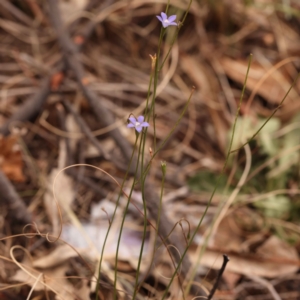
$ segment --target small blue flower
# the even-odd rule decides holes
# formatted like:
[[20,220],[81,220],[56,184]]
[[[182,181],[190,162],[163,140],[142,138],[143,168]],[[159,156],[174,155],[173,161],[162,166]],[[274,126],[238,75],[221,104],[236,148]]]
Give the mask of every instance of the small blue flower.
[[132,116],[128,118],[130,122],[127,126],[129,128],[135,128],[136,131],[140,133],[142,131],[143,127],[149,127],[149,123],[145,122],[144,121],[144,116],[139,116],[136,120],[136,118]]
[[177,24],[178,23],[174,22],[176,18],[176,15],[171,15],[168,19],[168,16],[163,12],[161,12],[161,16],[156,16],[162,24],[163,27],[165,28],[172,25],[177,26]]

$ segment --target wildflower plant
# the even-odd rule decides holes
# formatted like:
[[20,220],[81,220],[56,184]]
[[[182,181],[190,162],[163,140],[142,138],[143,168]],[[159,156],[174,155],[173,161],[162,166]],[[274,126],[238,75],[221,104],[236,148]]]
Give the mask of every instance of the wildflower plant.
[[141,132],[144,127],[149,127],[149,123],[148,122],[144,122],[144,116],[140,116],[136,118],[132,116],[128,118],[129,122],[127,126],[129,128],[135,128],[135,130],[139,133]]
[[178,23],[174,22],[175,21],[177,16],[176,15],[172,15],[169,17],[165,14],[167,13],[161,12],[161,16],[156,16],[160,22],[161,22],[163,27],[166,28],[169,26],[177,26],[177,24]]
[[[148,224],[155,229],[155,244],[153,248],[152,261],[156,251],[156,240],[160,239],[170,256],[175,270],[172,275],[160,299],[162,300],[168,297],[170,287],[176,276],[178,277],[180,287],[182,291],[183,300],[189,292],[202,254],[207,245],[208,237],[206,237],[204,244],[198,257],[190,273],[191,277],[186,279],[185,290],[183,290],[182,283],[179,275],[179,271],[184,258],[194,239],[200,227],[219,185],[220,180],[224,172],[228,162],[229,156],[236,150],[232,151],[232,144],[235,132],[235,128],[245,89],[251,62],[251,56],[250,58],[246,76],[238,108],[236,112],[232,133],[224,165],[215,187],[209,199],[205,210],[194,231],[188,233],[186,241],[186,247],[176,263],[173,260],[166,243],[167,238],[160,235],[159,231],[164,185],[167,170],[167,166],[165,162],[161,163],[162,179],[160,195],[158,196],[159,200],[157,219],[155,225],[147,218],[147,206],[146,204],[147,196],[145,192],[145,184],[147,175],[158,153],[168,140],[180,122],[184,115],[193,94],[193,89],[178,119],[169,133],[161,142],[159,147],[156,147],[156,128],[155,124],[156,116],[155,104],[157,96],[157,90],[160,72],[167,60],[181,28],[183,25],[193,0],[191,0],[181,21],[175,22],[177,15],[167,15],[169,7],[170,0],[165,11],[155,17],[161,22],[162,27],[160,33],[156,54],[150,55],[152,62],[145,108],[143,114],[136,118],[132,114],[128,119],[127,128],[133,128],[136,132],[136,137],[131,158],[130,159],[127,170],[122,183],[114,212],[109,224],[109,228],[107,232],[101,254],[98,271],[98,278],[100,278],[101,272],[101,265],[106,242],[114,219],[121,195],[124,193],[123,188],[128,176],[130,170],[134,169],[134,179],[131,186],[130,191],[126,196],[128,200],[123,212],[123,217],[121,223],[118,240],[115,258],[114,288],[113,299],[117,299],[117,282],[118,256],[121,238],[125,220],[133,191],[138,183],[142,192],[143,210],[139,212],[143,215],[144,221],[143,235],[136,273],[135,284],[132,299],[136,299],[141,285],[143,283],[140,279],[140,270]],[[146,159],[146,151],[145,147],[148,129],[150,120],[152,120],[151,125],[153,129],[153,143],[150,158]],[[166,33],[169,26],[177,26],[176,31],[170,31],[171,38],[167,38],[170,41],[169,48],[163,58],[161,52]],[[100,286],[98,281],[97,286],[96,299],[98,299],[98,291]],[[255,136],[241,146],[243,147],[249,143]],[[258,133],[263,128],[265,124],[256,132]],[[208,298],[212,299],[212,293]],[[173,232],[171,231],[168,236]]]
[[[113,299],[117,299],[117,282],[118,256],[121,238],[125,220],[130,202],[131,196],[138,182],[141,189],[143,205],[143,210],[139,212],[143,215],[144,223],[143,235],[136,273],[136,279],[132,299],[136,299],[142,282],[139,281],[140,275],[140,270],[143,254],[148,224],[155,229],[155,240],[160,239],[170,256],[175,270],[161,298],[162,300],[166,298],[171,285],[175,277],[179,275],[179,271],[185,255],[192,242],[194,237],[202,222],[202,217],[194,233],[188,234],[189,238],[185,251],[175,265],[173,258],[166,243],[165,237],[160,236],[159,231],[163,192],[166,173],[166,162],[162,163],[162,180],[160,196],[158,194],[159,202],[156,224],[154,224],[147,218],[147,211],[145,187],[146,178],[152,165],[152,162],[156,157],[158,153],[168,140],[180,122],[184,115],[193,94],[194,88],[191,91],[191,93],[178,119],[169,133],[161,142],[159,147],[156,147],[156,129],[155,124],[156,114],[155,105],[157,94],[157,89],[160,73],[169,56],[178,35],[180,29],[184,23],[193,0],[190,0],[188,7],[181,21],[177,23],[175,21],[177,17],[175,14],[168,17],[169,1],[166,10],[156,17],[160,21],[162,26],[159,39],[157,52],[150,56],[152,60],[152,64],[144,113],[136,118],[132,114],[128,119],[127,128],[134,128],[137,133],[131,158],[128,165],[127,171],[122,182],[115,209],[109,225],[102,250],[98,269],[99,279],[101,274],[101,267],[104,250],[110,229],[114,219],[121,195],[123,194],[123,188],[128,176],[130,170],[134,169],[134,179],[127,197],[127,203],[124,209],[118,239],[115,260],[114,288]],[[153,126],[153,151],[150,158],[147,162],[145,146],[150,119],[152,119],[151,126]],[[172,33],[168,50],[164,57],[160,57],[167,26],[177,26],[176,31]],[[178,277],[183,297],[185,293],[180,277]],[[152,255],[152,261],[157,250],[155,246]],[[97,291],[100,286],[98,281],[97,286]],[[95,296],[98,300],[98,291]]]

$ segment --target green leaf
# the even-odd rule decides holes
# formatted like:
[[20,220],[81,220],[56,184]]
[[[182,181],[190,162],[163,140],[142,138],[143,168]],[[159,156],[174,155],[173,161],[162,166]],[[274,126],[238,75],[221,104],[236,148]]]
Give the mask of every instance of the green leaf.
[[287,219],[289,217],[292,206],[289,198],[283,195],[278,195],[276,196],[272,196],[254,203],[254,206],[261,210],[263,214],[267,217],[283,219]]

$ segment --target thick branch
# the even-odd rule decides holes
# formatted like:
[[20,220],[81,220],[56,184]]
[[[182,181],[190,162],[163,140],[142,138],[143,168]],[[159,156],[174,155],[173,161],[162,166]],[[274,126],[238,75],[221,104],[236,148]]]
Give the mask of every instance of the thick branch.
[[0,133],[4,135],[8,135],[9,134],[11,129],[11,124],[12,126],[14,122],[20,121],[18,122],[24,122],[29,120],[33,118],[38,115],[47,99],[50,92],[50,77],[49,77],[44,80],[43,81],[38,91],[30,98],[25,101],[18,109],[15,114],[12,115],[9,119],[2,127],[0,130]]

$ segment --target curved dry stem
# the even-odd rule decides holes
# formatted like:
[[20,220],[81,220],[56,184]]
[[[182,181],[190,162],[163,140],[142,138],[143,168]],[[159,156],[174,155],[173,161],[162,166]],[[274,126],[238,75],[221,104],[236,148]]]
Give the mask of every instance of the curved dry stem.
[[[120,183],[114,178],[114,177],[104,170],[102,168],[98,167],[88,164],[73,164],[73,165],[65,167],[58,172],[54,179],[52,190],[55,202],[58,210],[60,222],[59,231],[58,237],[53,241],[51,242],[56,242],[59,238],[61,236],[62,228],[62,216],[59,204],[55,194],[55,184],[59,175],[64,171],[71,168],[76,167],[82,166],[89,167],[96,169],[105,174],[115,182],[120,189],[121,187]],[[142,216],[144,216],[143,212],[132,202],[131,202],[139,212]],[[122,188],[122,192],[128,199],[129,197],[123,189]],[[150,224],[152,223],[148,220]]]
[[[10,250],[10,255],[14,263],[23,271],[30,277],[34,279],[34,280],[38,282],[40,278],[40,277],[42,274],[41,273],[37,276],[32,273],[25,268],[25,266],[24,266],[16,260],[13,253],[15,249],[20,249],[24,251],[30,259],[31,257],[31,256],[28,250],[20,246],[16,245],[17,246],[13,246]],[[60,297],[58,292],[49,285],[45,283],[42,281],[39,282],[39,283],[43,285],[53,292],[59,299],[64,300],[62,297]],[[37,272],[36,270],[33,271]]]
[[[18,234],[0,238],[0,241],[2,241],[18,237],[24,237],[24,236],[28,238],[28,234],[29,235],[32,237],[38,236],[43,237],[47,239],[47,236],[51,236],[48,232],[47,234],[39,233],[34,233],[26,234],[22,233],[24,234]],[[70,244],[63,240],[64,239],[59,238],[59,241],[67,245],[78,255],[89,271],[93,274],[93,271],[89,264],[88,264],[77,249]],[[10,260],[2,256],[2,258],[0,255],[0,258],[10,261]],[[29,255],[29,259],[30,259],[32,263],[33,261],[30,254]],[[96,280],[98,279],[94,276]]]
[[[178,252],[179,256],[180,258],[181,256],[181,254],[179,250],[173,245],[167,245],[167,248],[172,247]],[[178,277],[178,279],[181,272],[181,266],[180,268],[176,273],[175,277]],[[171,277],[167,277],[161,274],[158,274],[163,278],[164,278],[168,280],[170,280],[173,278]]]
[[[12,288],[16,288],[21,287],[27,285],[31,284],[30,283],[30,281],[26,282],[17,284],[11,284],[4,287],[0,287],[0,291],[2,291]],[[1,255],[0,258],[2,258]]]
[[[167,240],[175,229],[178,224],[181,224],[179,223],[183,220],[187,222],[189,227],[189,231],[188,236],[190,233],[190,225],[188,221],[184,218],[181,219],[175,223],[168,235],[166,236],[162,242],[162,244],[161,244],[157,247],[156,251],[164,244],[165,244]],[[183,233],[183,234],[185,238],[184,231]]]
[[288,57],[290,58],[286,58],[279,62],[266,72],[262,78],[258,81],[256,85],[252,91],[250,96],[246,104],[245,109],[245,113],[247,114],[249,110],[255,95],[259,89],[268,77],[272,75],[275,71],[284,65],[290,62],[297,61],[299,61],[300,59],[299,57]]
[[[213,221],[212,226],[209,230],[206,231],[203,237],[204,237],[205,241],[204,240],[204,245],[199,245],[196,252],[197,258],[196,264],[197,266],[200,262],[201,258],[208,242],[209,237],[213,236],[217,229],[220,223],[226,214],[229,208],[235,199],[239,192],[242,187],[245,183],[251,167],[251,153],[249,145],[244,146],[244,147],[246,155],[246,164],[242,175],[236,187],[226,202],[224,206],[220,206],[218,213],[217,211],[216,217]],[[194,269],[191,271],[194,273]]]
[[218,217],[214,223],[210,233],[211,236],[213,236],[222,220],[225,216],[226,215],[228,210],[232,204],[234,200],[235,200],[243,185],[246,183],[247,177],[250,171],[252,158],[251,153],[250,147],[248,144],[244,147],[246,156],[246,162],[244,170],[236,187],[228,199],[225,204],[221,209],[219,214]]
[[[90,282],[98,282],[98,280],[94,274],[94,279],[90,279],[86,277],[80,276],[74,276],[54,277],[57,279],[63,278],[68,279],[79,279],[86,280],[88,279],[92,281]],[[24,286],[25,285],[31,285],[33,281],[28,281],[23,283],[15,284],[11,284],[4,287],[0,287],[0,291],[16,287]],[[83,258],[79,252],[72,246],[64,241],[65,240],[60,239],[60,241],[66,244],[71,247],[82,260],[86,267],[90,270],[92,275],[94,273],[93,271]],[[4,260],[8,262],[15,263],[15,260],[5,257],[0,255],[0,259]],[[5,240],[11,238],[22,236],[25,236],[22,234],[17,234],[19,235],[15,235],[3,238],[3,240]],[[108,289],[113,287],[107,283],[103,282],[102,285],[103,285]],[[26,266],[29,269],[34,272],[35,271],[37,271],[33,268]],[[122,292],[126,294],[127,294],[127,292],[122,290],[118,290],[118,292]],[[40,236],[40,234],[32,234],[34,238],[34,236]],[[21,265],[23,266],[23,264],[18,262],[18,266]],[[41,234],[41,236],[45,237],[45,234]],[[28,258],[32,260],[32,257],[31,256]]]
[[36,279],[33,285],[32,286],[30,291],[26,299],[27,300],[29,300],[37,284],[39,283],[40,279],[43,275],[43,273],[40,273]]

